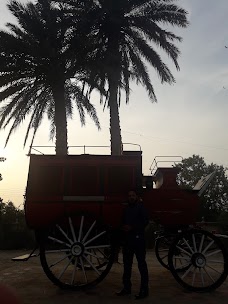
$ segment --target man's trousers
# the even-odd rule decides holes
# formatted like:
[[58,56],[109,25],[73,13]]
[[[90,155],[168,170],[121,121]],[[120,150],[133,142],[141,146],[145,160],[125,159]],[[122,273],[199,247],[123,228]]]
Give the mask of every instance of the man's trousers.
[[128,239],[124,245],[122,250],[123,254],[124,271],[123,276],[123,284],[125,289],[127,290],[131,290],[131,281],[132,267],[134,255],[135,255],[138,263],[138,267],[141,277],[141,281],[140,290],[143,291],[148,291],[148,270],[146,260],[146,250],[145,241],[144,237],[135,236],[133,237]]

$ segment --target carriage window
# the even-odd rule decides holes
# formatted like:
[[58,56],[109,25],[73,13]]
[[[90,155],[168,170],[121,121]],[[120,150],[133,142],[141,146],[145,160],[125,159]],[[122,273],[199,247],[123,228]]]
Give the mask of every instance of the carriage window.
[[61,195],[63,192],[63,167],[53,166],[36,166],[33,171],[30,172],[29,185],[28,190],[29,188],[29,194],[49,195]]

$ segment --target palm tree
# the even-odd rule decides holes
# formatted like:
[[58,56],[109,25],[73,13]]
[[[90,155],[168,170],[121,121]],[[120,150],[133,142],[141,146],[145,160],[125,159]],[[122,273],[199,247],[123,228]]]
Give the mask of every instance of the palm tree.
[[85,71],[78,62],[75,39],[73,45],[70,44],[71,39],[71,30],[64,22],[62,11],[48,0],[38,0],[36,4],[28,2],[25,6],[16,1],[12,0],[8,5],[9,10],[17,18],[17,25],[8,23],[6,31],[0,30],[0,100],[3,104],[0,110],[0,128],[4,128],[11,124],[10,130],[6,142],[7,143],[12,133],[24,120],[29,115],[30,119],[25,137],[24,145],[25,145],[31,129],[33,129],[32,142],[44,116],[47,115],[51,123],[51,138],[56,137],[56,154],[61,155],[67,154],[67,118],[72,118],[75,106],[79,112],[81,123],[85,125],[85,112],[89,114],[99,129],[99,123],[94,106],[90,102],[89,95],[82,88],[82,83],[85,83],[87,75]]
[[175,80],[171,72],[167,66],[162,60],[155,47],[159,48],[167,54],[172,60],[179,71],[179,66],[177,60],[180,53],[174,42],[183,40],[181,38],[170,31],[162,28],[162,25],[168,25],[186,28],[188,24],[186,11],[174,3],[175,0],[91,0],[84,1],[79,0],[55,0],[55,2],[62,3],[71,22],[74,18],[76,27],[84,30],[84,37],[87,37],[93,44],[93,51],[90,56],[91,72],[92,77],[104,87],[108,87],[108,94],[106,103],[110,111],[111,153],[115,155],[121,154],[122,149],[122,145],[119,114],[119,106],[121,98],[121,92],[125,91],[127,103],[129,101],[130,87],[130,81],[135,81],[145,87],[152,102],[156,102],[157,100],[148,70],[148,65],[153,67],[157,71],[162,83],[166,83],[173,84]]

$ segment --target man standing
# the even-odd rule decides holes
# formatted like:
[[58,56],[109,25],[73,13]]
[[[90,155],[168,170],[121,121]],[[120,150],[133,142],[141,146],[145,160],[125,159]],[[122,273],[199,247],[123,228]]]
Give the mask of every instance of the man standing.
[[138,267],[141,277],[141,283],[140,290],[138,295],[136,295],[136,299],[142,299],[148,296],[148,270],[146,260],[145,230],[145,227],[148,225],[149,221],[147,213],[142,202],[139,200],[135,191],[129,191],[128,196],[128,204],[124,211],[123,218],[123,223],[124,239],[122,251],[123,253],[123,262],[124,266],[123,279],[123,283],[124,287],[121,291],[117,293],[118,296],[122,296],[131,294],[131,278],[133,259],[135,254],[138,263]]

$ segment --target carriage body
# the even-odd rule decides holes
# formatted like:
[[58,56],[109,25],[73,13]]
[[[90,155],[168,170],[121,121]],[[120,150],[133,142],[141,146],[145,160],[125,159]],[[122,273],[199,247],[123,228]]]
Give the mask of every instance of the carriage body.
[[199,198],[196,192],[192,190],[181,189],[176,182],[176,176],[178,172],[175,168],[158,168],[154,176],[155,180],[145,187],[145,178],[142,173],[142,157],[140,151],[124,152],[122,156],[98,155],[69,155],[65,156],[47,155],[31,155],[26,194],[25,208],[26,214],[26,220],[29,227],[36,230],[45,228],[55,223],[60,217],[78,212],[84,212],[93,214],[97,218],[101,219],[105,224],[115,228],[119,227],[121,223],[121,216],[126,198],[127,192],[132,189],[138,189],[145,206],[148,211],[151,220],[155,221],[163,225],[189,225],[195,222],[199,207]]
[[141,180],[141,157],[133,155],[129,156],[89,155],[84,154],[82,155],[70,155],[66,156],[46,155],[31,155],[26,194],[25,208],[26,214],[26,220],[29,227],[33,229],[41,229],[49,226],[56,222],[60,217],[69,214],[80,212],[91,213],[97,218],[102,219],[107,224],[115,227],[120,224],[120,215],[124,206],[123,205],[126,195],[126,189],[134,189]]

